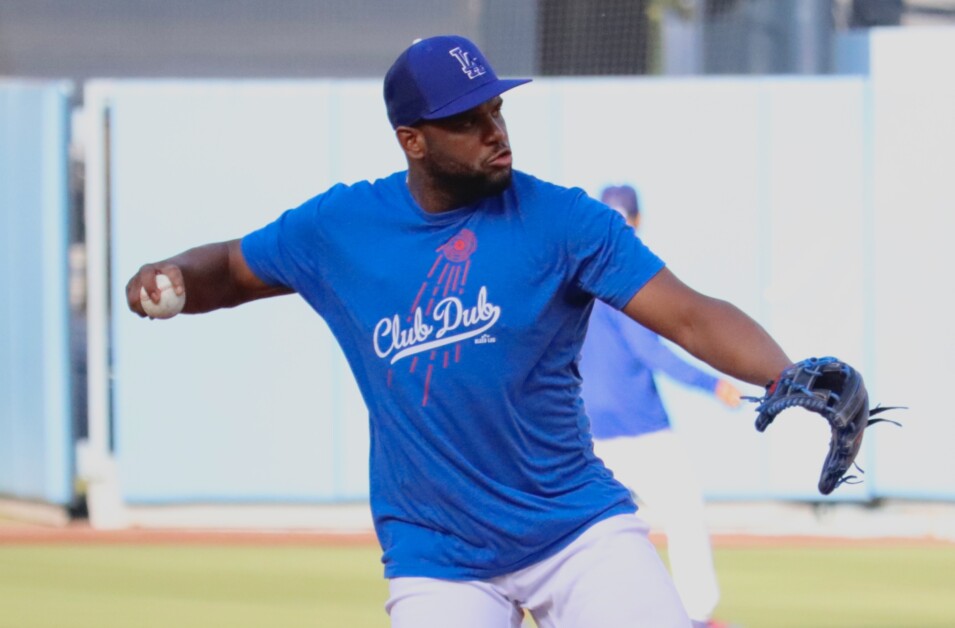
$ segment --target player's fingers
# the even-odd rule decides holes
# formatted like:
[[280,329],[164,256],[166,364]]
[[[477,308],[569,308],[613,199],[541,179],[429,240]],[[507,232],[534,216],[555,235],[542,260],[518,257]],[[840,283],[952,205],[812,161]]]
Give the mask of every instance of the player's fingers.
[[170,281],[176,294],[180,295],[184,294],[185,290],[184,278],[181,270],[177,265],[165,263],[160,266],[159,273],[165,275]]
[[135,295],[135,299],[132,295],[131,291],[127,291],[127,305],[129,310],[141,317],[145,317],[146,314],[142,307],[140,299],[139,290],[136,290]]
[[134,286],[132,281],[127,286],[127,305],[129,310],[141,317],[145,317],[146,314],[142,307],[140,296],[140,291],[138,282]]
[[128,305],[131,310],[141,316],[147,316],[142,307],[142,299],[143,291],[153,303],[159,304],[161,298],[161,290],[157,283],[157,276],[161,274],[174,275],[181,286],[177,292],[181,294],[182,275],[178,267],[172,265],[144,264],[129,281],[126,288]]
[[141,317],[145,317],[145,313],[142,308],[140,300],[140,293],[142,286],[142,282],[139,271],[133,275],[127,283],[126,288],[127,305],[130,310]]
[[[157,284],[157,275],[161,273],[160,267],[155,264],[146,264],[140,268],[137,276],[141,290],[145,292],[148,298],[154,303],[158,304],[161,298],[161,291]],[[135,295],[131,295],[132,298],[141,300],[141,291]]]

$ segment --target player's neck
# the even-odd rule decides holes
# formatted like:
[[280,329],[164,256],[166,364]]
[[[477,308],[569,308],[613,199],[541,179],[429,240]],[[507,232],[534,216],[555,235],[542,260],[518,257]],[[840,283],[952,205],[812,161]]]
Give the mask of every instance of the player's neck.
[[475,202],[482,197],[471,193],[463,193],[459,190],[450,189],[446,186],[442,186],[434,178],[423,175],[412,170],[408,173],[407,183],[410,193],[419,206],[426,212],[436,214],[453,210]]

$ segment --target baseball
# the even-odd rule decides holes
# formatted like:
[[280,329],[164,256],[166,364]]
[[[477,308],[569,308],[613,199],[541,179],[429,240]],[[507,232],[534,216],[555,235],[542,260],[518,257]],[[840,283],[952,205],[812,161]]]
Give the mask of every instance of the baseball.
[[168,277],[162,274],[158,274],[156,278],[157,287],[161,290],[161,297],[158,304],[153,302],[148,295],[145,288],[141,288],[140,295],[141,304],[148,317],[155,319],[168,319],[180,313],[184,307],[185,301],[185,294],[177,295]]

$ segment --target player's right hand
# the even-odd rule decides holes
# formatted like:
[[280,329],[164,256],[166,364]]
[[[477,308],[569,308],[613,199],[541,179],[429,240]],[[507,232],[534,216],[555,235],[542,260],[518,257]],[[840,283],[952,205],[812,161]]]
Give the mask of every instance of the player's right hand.
[[741,392],[730,382],[726,380],[720,380],[717,384],[714,393],[718,399],[730,408],[736,408],[740,406],[741,402]]
[[156,283],[156,276],[162,274],[168,277],[177,295],[182,295],[185,291],[185,284],[181,270],[177,265],[166,262],[144,264],[130,279],[126,286],[127,305],[131,311],[141,317],[146,317],[147,313],[143,309],[140,297],[140,290],[144,289],[151,300],[155,303],[160,303],[161,293]]

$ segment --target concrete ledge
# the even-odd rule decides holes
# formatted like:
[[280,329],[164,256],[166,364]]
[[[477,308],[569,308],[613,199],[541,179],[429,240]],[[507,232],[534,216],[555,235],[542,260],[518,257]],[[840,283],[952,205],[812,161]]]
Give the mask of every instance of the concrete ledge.
[[374,529],[369,504],[362,502],[358,503],[319,505],[239,505],[231,504],[211,505],[207,504],[150,506],[126,506],[126,516],[131,527],[150,528],[234,529],[279,530],[303,530],[323,532],[369,533]]
[[[715,536],[787,536],[862,539],[892,538],[933,540],[955,542],[955,502],[923,502],[895,500],[875,504],[779,502],[711,502],[706,505],[705,514],[708,530]],[[177,529],[269,532],[273,531],[340,534],[373,534],[373,524],[369,505],[366,501],[342,504],[309,505],[279,504],[212,504],[122,505],[124,526],[105,529],[173,530]],[[0,498],[0,517],[19,522],[54,527],[70,526],[69,512],[64,507],[28,501]],[[642,506],[640,512],[656,534],[663,532],[660,520],[650,506]]]
[[8,498],[0,498],[0,518],[10,519],[18,522],[57,527],[66,527],[70,522],[70,516],[67,508],[58,505]]
[[[798,536],[837,537],[860,539],[873,538],[901,538],[928,539],[955,542],[955,503],[943,502],[886,501],[876,504],[783,502],[762,501],[758,502],[712,502],[707,504],[705,513],[708,529],[715,535]],[[656,531],[662,530],[660,521],[650,506],[641,507],[641,514]]]

